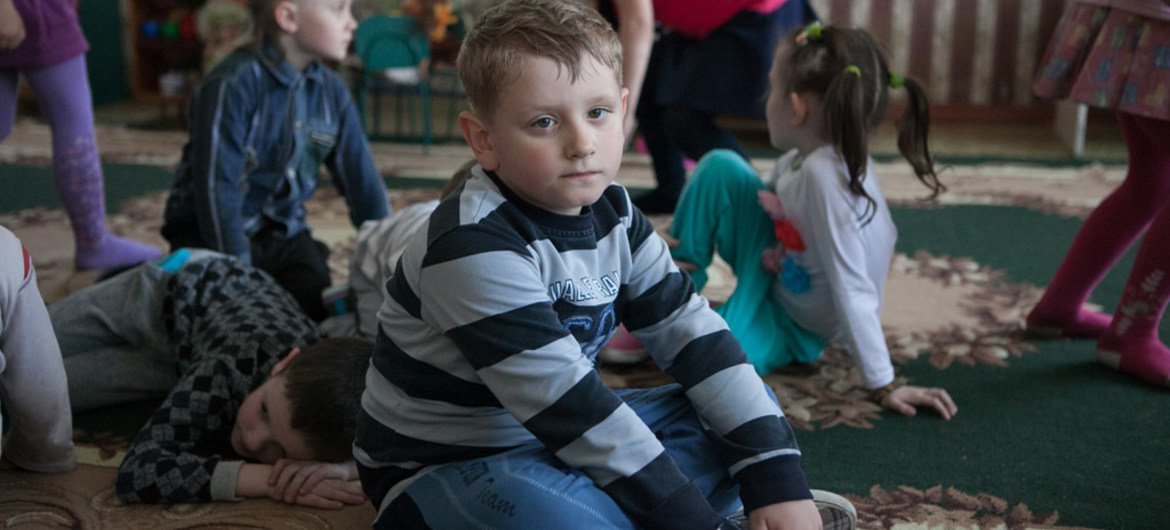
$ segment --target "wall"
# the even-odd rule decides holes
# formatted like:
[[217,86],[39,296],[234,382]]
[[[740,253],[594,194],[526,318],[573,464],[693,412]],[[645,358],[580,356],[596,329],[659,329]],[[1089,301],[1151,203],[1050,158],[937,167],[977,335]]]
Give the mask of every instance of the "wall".
[[91,46],[86,56],[89,77],[94,103],[98,104],[126,99],[129,95],[128,78],[122,41],[122,21],[118,0],[82,0],[79,5],[79,19],[84,33]]
[[1041,103],[1032,96],[1030,85],[1039,60],[1066,2],[1060,0],[810,0],[820,17],[827,23],[864,27],[888,47],[892,69],[920,82],[928,92],[932,102],[939,105],[1013,107],[1037,106]]

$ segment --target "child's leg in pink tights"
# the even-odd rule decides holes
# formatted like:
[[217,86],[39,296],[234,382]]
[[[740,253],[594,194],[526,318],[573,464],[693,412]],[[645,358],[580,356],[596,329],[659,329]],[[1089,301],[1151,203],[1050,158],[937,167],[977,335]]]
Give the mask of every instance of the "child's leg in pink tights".
[[[1111,325],[1099,341],[1097,355],[1099,360],[1156,385],[1170,385],[1170,351],[1158,338],[1158,328],[1170,295],[1170,205],[1166,205],[1157,213],[1145,234]],[[1158,164],[1162,180],[1170,180],[1170,122],[1143,118],[1137,125],[1144,134],[1150,151],[1141,155],[1151,164]],[[1134,155],[1131,149],[1131,166]]]
[[111,268],[136,264],[159,255],[158,249],[112,235],[106,227],[103,178],[93,130],[92,104],[83,54],[55,65],[24,72],[52,129],[54,179],[58,194],[70,219],[75,241],[75,265],[79,270]]
[[1110,325],[1109,316],[1081,308],[1090,293],[1160,211],[1170,200],[1170,123],[1118,112],[1118,118],[1126,139],[1129,158],[1127,177],[1087,218],[1041,299],[1027,318],[1028,328],[1040,333],[1073,337],[1100,337]]

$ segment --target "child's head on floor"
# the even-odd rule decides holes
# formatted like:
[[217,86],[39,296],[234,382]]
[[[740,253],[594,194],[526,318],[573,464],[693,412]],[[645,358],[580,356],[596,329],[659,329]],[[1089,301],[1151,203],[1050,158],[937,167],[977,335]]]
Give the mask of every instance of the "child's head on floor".
[[350,460],[360,401],[373,344],[365,340],[350,338],[327,338],[302,349],[295,349],[272,369],[271,376],[241,403],[231,437],[232,448],[242,456],[271,464],[282,458],[336,462]]

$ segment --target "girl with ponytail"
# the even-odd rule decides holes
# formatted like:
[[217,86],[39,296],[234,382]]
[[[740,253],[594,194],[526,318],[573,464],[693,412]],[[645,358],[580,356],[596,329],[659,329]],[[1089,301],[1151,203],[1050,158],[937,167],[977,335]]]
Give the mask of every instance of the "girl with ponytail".
[[872,37],[862,30],[823,26],[816,22],[789,35],[780,43],[772,65],[766,114],[771,145],[786,152],[763,180],[742,158],[729,151],[713,151],[699,161],[677,209],[670,234],[679,241],[672,254],[682,267],[690,269],[696,289],[702,289],[713,253],[717,250],[737,275],[737,287],[727,302],[718,308],[759,373],[764,374],[784,365],[815,362],[828,340],[842,344],[857,362],[866,387],[881,406],[911,416],[919,405],[929,407],[947,420],[958,411],[946,390],[905,385],[896,379],[879,318],[884,285],[898,236],[868,151],[872,133],[885,117],[890,90],[906,90],[908,106],[898,123],[898,148],[934,198],[945,189],[938,179],[928,146],[929,106],[923,89],[914,81],[890,72],[884,55]]

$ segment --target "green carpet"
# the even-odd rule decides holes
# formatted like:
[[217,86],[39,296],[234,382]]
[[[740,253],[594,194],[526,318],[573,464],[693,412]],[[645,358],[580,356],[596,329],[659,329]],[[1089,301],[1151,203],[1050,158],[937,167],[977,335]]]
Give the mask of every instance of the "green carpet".
[[[887,488],[903,485],[924,489],[940,484],[968,492],[990,492],[1013,503],[1024,502],[1036,513],[1059,511],[1061,525],[1125,529],[1166,528],[1170,523],[1163,499],[1170,486],[1170,395],[1164,390],[1150,387],[1093,362],[1093,341],[1060,340],[1036,343],[1039,351],[1009,360],[1010,368],[954,365],[941,372],[921,358],[902,369],[916,384],[947,387],[961,410],[951,422],[885,415],[873,430],[837,428],[798,433],[812,486],[862,495],[876,482]],[[1050,216],[1018,208],[987,206],[957,206],[937,209],[894,209],[894,218],[900,230],[899,251],[909,253],[923,248],[935,255],[968,256],[1009,273],[1014,280],[1045,284],[1062,257],[1081,221]],[[1099,287],[1093,297],[1111,310],[1121,290],[1131,255]]]
[[[1062,340],[1036,343],[1037,351],[1006,359],[1007,367],[955,363],[940,371],[923,356],[899,369],[916,384],[948,388],[961,410],[952,422],[883,413],[870,430],[846,425],[798,432],[810,485],[862,498],[870,498],[875,485],[890,491],[903,486],[923,491],[939,485],[973,495],[995,496],[1011,505],[1024,504],[1035,514],[1058,512],[1060,526],[1131,529],[1170,527],[1162,498],[1170,489],[1170,395],[1092,362],[1093,342]],[[1005,273],[1009,282],[1044,285],[1057,267],[1081,221],[1010,206],[893,207],[893,215],[899,229],[898,251],[911,256],[922,249],[934,256],[962,256]],[[36,206],[59,205],[48,168],[5,164],[0,165],[0,213]],[[116,446],[135,432],[152,406],[149,402],[76,416],[80,440]],[[124,199],[169,188],[173,173],[157,167],[105,164],[108,209],[115,210]],[[1132,251],[1103,281],[1092,300],[1112,311],[1132,260]],[[436,180],[395,177],[388,182],[395,188],[438,185]],[[1170,337],[1168,326],[1163,322],[1162,339]],[[958,523],[966,529],[973,517]],[[922,528],[940,523],[933,518]]]
[[[49,167],[20,164],[0,164],[0,184],[4,191],[0,196],[0,213],[9,213],[23,209],[36,207],[59,208],[61,203],[53,185],[53,172]],[[173,170],[156,166],[125,164],[103,163],[103,167],[107,213],[117,212],[123,201],[145,194],[169,189],[175,178]],[[444,182],[422,177],[395,176],[384,179],[389,189],[398,189],[424,187],[440,187]],[[323,185],[328,187],[329,181],[325,178]]]
[[[59,208],[61,203],[53,185],[53,172],[49,167],[20,164],[1,164],[0,169],[0,185],[5,190],[0,195],[0,213],[6,213],[22,209],[36,207]],[[123,201],[144,194],[168,189],[174,180],[173,172],[156,166],[121,164],[103,164],[106,204],[107,212],[116,212]]]

